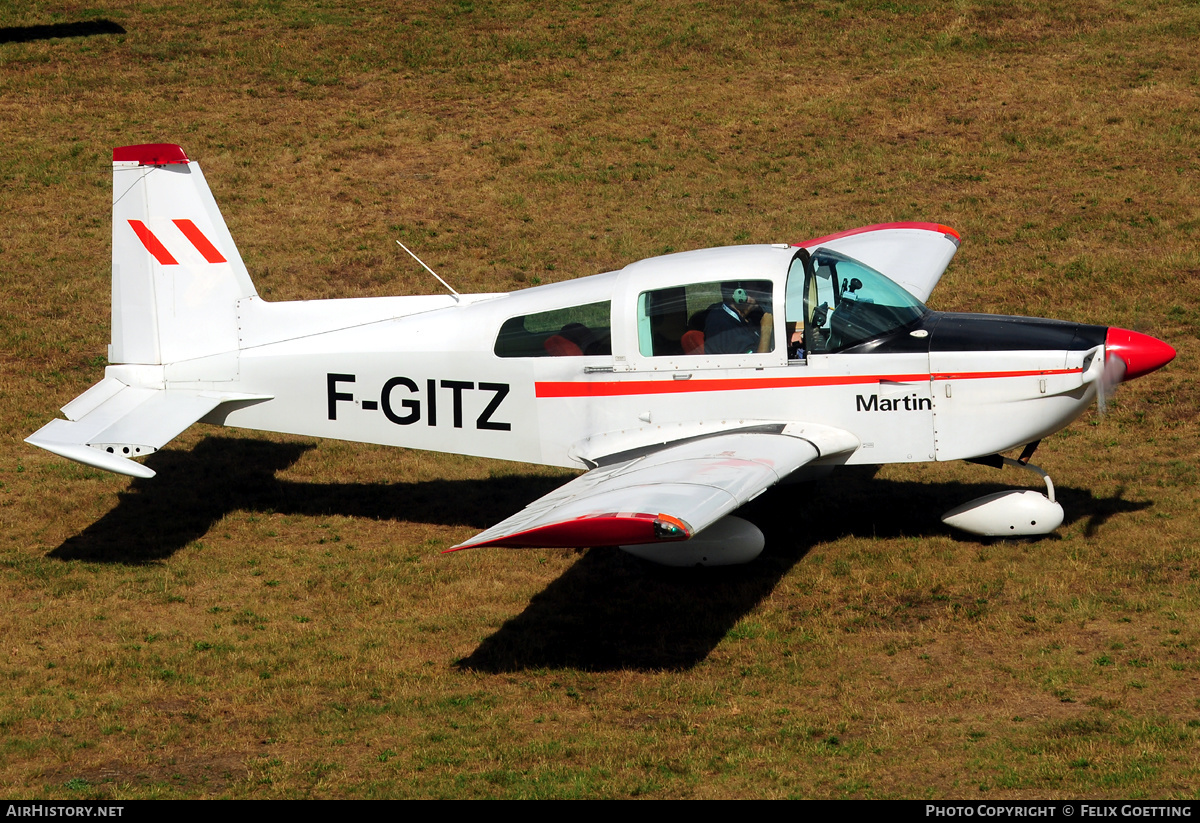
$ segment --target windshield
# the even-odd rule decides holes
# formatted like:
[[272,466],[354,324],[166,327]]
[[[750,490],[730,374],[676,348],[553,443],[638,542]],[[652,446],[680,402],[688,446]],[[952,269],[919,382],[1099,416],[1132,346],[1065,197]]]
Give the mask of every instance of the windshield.
[[924,304],[893,281],[862,263],[830,250],[819,250],[812,257],[813,278],[805,292],[805,318],[807,322],[809,350],[815,352],[836,352],[905,327],[914,323],[928,311]]

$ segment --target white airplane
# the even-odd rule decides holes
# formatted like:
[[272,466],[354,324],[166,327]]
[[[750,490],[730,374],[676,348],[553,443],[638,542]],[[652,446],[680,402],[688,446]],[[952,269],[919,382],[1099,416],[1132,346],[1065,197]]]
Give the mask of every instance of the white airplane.
[[[937,312],[923,305],[957,249],[960,235],[948,227],[921,222],[870,226],[802,243],[706,249],[642,260],[615,271],[505,294],[415,296],[269,303],[259,297],[199,167],[177,145],[153,144],[114,149],[112,338],[104,377],[26,441],[89,466],[148,479],[155,471],[132,459],[152,454],[196,421],[232,426],[585,469],[586,473],[454,549],[476,547],[619,547],[666,565],[733,564],[757,557],[764,543],[760,530],[729,514],[780,480],[814,476],[842,465],[974,459],[1025,466],[1038,441],[1068,425],[1117,383],[1151,372],[1174,358],[1174,348],[1151,337],[1123,329],[1032,318]],[[1045,472],[1027,465],[1045,479],[1048,495],[1020,489],[989,495],[947,513],[946,522],[983,535],[1047,534],[1064,519]],[[999,454],[1025,445],[1020,461]]]

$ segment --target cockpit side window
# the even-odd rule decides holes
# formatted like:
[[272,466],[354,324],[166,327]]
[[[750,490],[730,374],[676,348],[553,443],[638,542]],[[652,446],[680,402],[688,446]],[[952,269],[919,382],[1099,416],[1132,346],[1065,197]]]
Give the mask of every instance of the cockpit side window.
[[929,310],[922,303],[889,278],[860,262],[827,250],[819,250],[812,259],[813,274],[805,291],[806,344],[810,352],[833,352],[840,351],[911,325]]
[[772,283],[768,280],[698,282],[639,294],[637,322],[640,355],[648,357],[694,355],[765,353],[774,350],[772,312]]
[[611,355],[611,301],[598,302],[509,318],[501,327],[494,346],[495,355],[501,357],[596,356]]

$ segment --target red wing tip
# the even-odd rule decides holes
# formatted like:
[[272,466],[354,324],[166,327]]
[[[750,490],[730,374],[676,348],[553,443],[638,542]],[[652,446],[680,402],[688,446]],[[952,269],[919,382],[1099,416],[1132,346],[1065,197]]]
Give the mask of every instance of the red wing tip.
[[665,514],[633,513],[607,513],[582,517],[538,527],[488,540],[460,544],[442,552],[446,553],[467,549],[487,547],[524,548],[585,548],[652,543],[684,540],[692,536],[693,530],[684,520]]
[[181,147],[173,144],[142,144],[129,146],[113,148],[113,162],[134,162],[144,166],[154,166],[174,164],[187,164],[189,160]]

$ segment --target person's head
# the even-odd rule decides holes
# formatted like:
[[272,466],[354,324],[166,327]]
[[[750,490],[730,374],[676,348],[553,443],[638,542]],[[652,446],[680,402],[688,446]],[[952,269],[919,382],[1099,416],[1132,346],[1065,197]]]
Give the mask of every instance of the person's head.
[[722,284],[722,296],[725,303],[731,306],[744,317],[753,309],[757,302],[753,291],[740,282],[727,282]]

